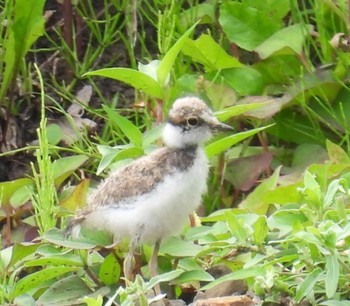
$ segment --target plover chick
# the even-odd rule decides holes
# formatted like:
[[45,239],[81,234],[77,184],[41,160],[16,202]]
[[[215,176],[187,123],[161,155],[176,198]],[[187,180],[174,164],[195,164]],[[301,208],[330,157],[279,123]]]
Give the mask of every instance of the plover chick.
[[203,147],[204,143],[211,138],[213,131],[232,131],[231,127],[218,121],[209,108],[202,100],[196,97],[185,97],[176,100],[169,113],[167,121],[163,130],[163,139],[165,146],[154,151],[111,173],[99,186],[89,199],[86,208],[77,213],[70,225],[73,237],[79,236],[81,227],[106,231],[113,235],[116,242],[124,238],[130,238],[130,245],[129,252],[124,262],[124,273],[126,278],[132,278],[132,261],[136,247],[143,243],[155,243],[154,249],[150,264],[151,276],[157,275],[157,257],[161,240],[179,232],[191,213],[200,205],[202,195],[206,192],[209,166]]

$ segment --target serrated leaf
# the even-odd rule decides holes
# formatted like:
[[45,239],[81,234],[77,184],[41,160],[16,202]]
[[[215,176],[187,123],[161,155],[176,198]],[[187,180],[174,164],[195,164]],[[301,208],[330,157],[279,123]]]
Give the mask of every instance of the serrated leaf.
[[139,90],[141,90],[150,95],[154,97],[162,99],[164,94],[162,87],[153,78],[142,72],[133,69],[127,68],[106,68],[102,69],[93,71],[85,73],[83,76],[101,76],[121,81]]

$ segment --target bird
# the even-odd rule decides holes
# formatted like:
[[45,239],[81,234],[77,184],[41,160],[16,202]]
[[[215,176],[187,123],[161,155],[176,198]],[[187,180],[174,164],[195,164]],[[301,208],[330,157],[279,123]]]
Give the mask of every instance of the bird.
[[79,237],[82,227],[109,232],[114,237],[114,241],[120,241],[126,238],[130,240],[129,251],[124,261],[123,270],[126,279],[132,279],[133,258],[136,248],[142,244],[154,244],[154,248],[150,263],[151,276],[157,275],[157,258],[161,241],[166,238],[179,232],[192,212],[196,210],[201,203],[201,199],[207,190],[207,181],[209,170],[209,164],[203,145],[218,131],[233,131],[232,127],[219,121],[204,101],[197,96],[186,96],[176,99],[168,114],[167,120],[163,128],[162,135],[164,146],[110,173],[91,195],[88,199],[86,207],[77,212],[69,224],[69,231],[73,237]]

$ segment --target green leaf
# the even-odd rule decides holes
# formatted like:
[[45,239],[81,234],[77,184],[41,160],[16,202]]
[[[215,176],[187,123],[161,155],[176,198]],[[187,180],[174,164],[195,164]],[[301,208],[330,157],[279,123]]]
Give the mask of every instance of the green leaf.
[[319,268],[317,268],[314,270],[309,274],[307,276],[304,280],[299,286],[296,291],[295,298],[296,302],[298,303],[307,295],[312,291],[321,275],[323,274],[323,271]]
[[34,191],[34,187],[32,186],[23,186],[15,191],[11,197],[10,200],[10,205],[14,208],[20,207],[20,206],[24,204],[31,199],[31,195],[32,196]]
[[326,146],[327,150],[330,160],[334,163],[342,163],[347,164],[345,163],[350,163],[350,159],[347,153],[338,145],[334,143],[327,139],[326,142]]
[[199,22],[197,22],[182,35],[164,56],[160,63],[157,71],[157,75],[158,83],[160,87],[164,87],[166,83],[166,81],[170,72],[179,53],[183,47],[184,44],[187,38],[192,32],[198,23]]
[[247,241],[247,233],[245,229],[243,224],[241,223],[233,212],[229,210],[225,212],[225,217],[228,228],[233,236],[237,238],[237,240],[241,243],[246,243]]
[[13,247],[11,259],[9,266],[10,267],[14,265],[19,261],[24,258],[35,253],[35,252],[38,248],[40,245],[41,244],[25,243],[15,243]]
[[262,267],[253,267],[255,268],[250,268],[239,270],[236,271],[219,278],[212,282],[202,287],[201,286],[201,290],[207,290],[226,281],[239,280],[247,279],[250,278],[254,278],[261,275],[265,275],[266,269]]
[[97,147],[102,157],[97,170],[96,174],[98,175],[102,173],[112,162],[125,159],[137,157],[142,156],[144,153],[143,149],[142,149],[138,147],[132,147],[129,145],[123,145],[115,147],[111,147],[102,145],[98,145]]
[[260,58],[265,59],[270,56],[276,52],[286,54],[292,53],[301,54],[305,38],[311,32],[313,28],[311,25],[299,24],[295,24],[288,27],[282,29],[275,33],[267,39],[254,50],[259,54]]
[[100,268],[99,274],[99,278],[105,285],[109,285],[116,284],[118,281],[120,276],[121,268],[119,263],[115,255],[113,254],[109,254],[105,259],[102,264]]
[[6,38],[3,44],[2,60],[5,64],[5,67],[2,78],[2,82],[0,88],[0,100],[2,100],[5,95],[8,88],[23,59],[28,52],[33,43],[41,36],[44,34],[44,27],[43,8],[46,0],[18,0],[14,2],[13,13],[13,20],[7,20],[9,26],[8,27]]
[[62,232],[57,229],[51,229],[44,234],[42,238],[47,241],[57,245],[73,249],[92,249],[94,248],[99,244],[95,241],[94,241],[87,239],[82,238],[78,240],[73,240],[67,239]]
[[333,298],[336,293],[338,285],[339,279],[339,265],[338,258],[334,255],[327,255],[326,258],[326,276],[325,280],[326,284],[326,292],[327,298]]
[[103,109],[107,114],[109,119],[115,123],[117,124],[117,125],[122,131],[125,135],[135,146],[140,147],[142,146],[142,134],[138,128],[130,121],[126,118],[117,113],[114,109],[111,108],[106,105],[103,105]]
[[278,167],[273,174],[268,178],[263,181],[254,191],[249,194],[247,198],[243,201],[241,203],[239,206],[242,209],[246,209],[253,212],[261,214],[265,214],[267,211],[270,203],[265,203],[262,199],[266,192],[267,192],[276,188],[281,168],[282,167]]
[[53,165],[53,175],[55,180],[55,184],[56,186],[60,186],[67,177],[69,176],[88,160],[88,156],[82,155],[73,155],[75,156],[70,156],[61,158],[54,161],[52,167]]
[[106,68],[104,69],[96,70],[84,74],[83,76],[101,76],[121,81],[139,90],[141,90],[150,95],[154,97],[162,99],[164,94],[162,87],[153,78],[142,72],[133,69],[127,68]]
[[43,270],[30,274],[21,279],[17,282],[13,291],[11,297],[14,298],[28,291],[36,288],[40,285],[50,280],[67,273],[76,271],[80,268],[72,267],[55,267],[53,268],[47,268]]
[[92,293],[92,291],[80,277],[76,275],[72,275],[60,280],[56,282],[51,286],[41,295],[37,301],[37,305],[64,306],[73,305],[77,305],[80,300],[84,297]]
[[176,237],[171,237],[163,242],[161,245],[160,252],[175,257],[193,257],[203,250],[203,247],[199,245],[186,241]]
[[24,265],[25,267],[44,266],[48,265],[53,266],[75,266],[82,267],[84,266],[84,262],[82,261],[81,257],[76,255],[70,254],[62,254],[64,255],[59,255],[44,257],[36,259],[31,260],[25,263]]
[[215,112],[215,116],[217,117],[219,121],[225,121],[231,118],[252,110],[258,109],[267,105],[271,103],[270,101],[265,101],[267,102],[260,103],[240,104],[225,108],[219,111]]
[[46,131],[47,135],[48,143],[52,145],[57,145],[61,140],[63,136],[63,132],[61,127],[57,124],[49,124],[48,126],[47,124]]
[[237,59],[227,54],[225,50],[217,43],[214,40],[211,36],[206,34],[202,34],[197,40],[192,40],[188,38],[182,50],[184,54],[191,57],[193,61],[201,63],[205,66],[207,71],[216,70],[222,70],[220,69],[239,67],[244,66]]
[[21,178],[23,179],[18,179],[11,181],[5,182],[1,182],[0,185],[0,200],[1,206],[10,204],[10,200],[17,190],[18,190],[25,187],[31,188],[35,185],[34,184],[33,180],[28,178]]
[[254,242],[258,245],[262,245],[265,241],[266,238],[269,231],[267,224],[266,216],[259,216],[258,220],[254,223],[253,227],[254,231],[253,234]]
[[245,50],[252,51],[281,27],[281,24],[270,18],[265,12],[250,6],[246,3],[230,2],[226,2],[221,5],[219,21],[225,33],[229,40]]
[[239,67],[235,68],[225,69],[220,72],[220,74],[224,79],[227,84],[232,88],[240,95],[244,96],[249,95],[255,95],[260,94],[263,89],[264,84],[263,83],[263,77],[260,72],[252,68],[247,66],[242,66],[244,67]]
[[232,135],[222,138],[206,146],[205,150],[207,155],[209,158],[214,156],[226,150],[235,144],[245,139],[254,135],[259,132],[268,128],[272,126],[273,125],[269,125],[267,126],[258,128]]
[[168,282],[175,279],[179,276],[185,271],[179,269],[178,270],[174,270],[169,272],[158,275],[152,278],[149,282],[147,287],[150,288],[152,288],[157,284],[161,282]]
[[142,148],[144,149],[146,148],[156,141],[161,137],[163,129],[163,126],[161,125],[157,126],[152,128],[153,129],[148,130],[143,134],[142,141]]
[[213,276],[203,270],[191,270],[193,271],[188,271],[184,272],[178,277],[176,278],[176,282],[177,284],[186,283],[194,281],[202,281],[209,282],[214,280]]

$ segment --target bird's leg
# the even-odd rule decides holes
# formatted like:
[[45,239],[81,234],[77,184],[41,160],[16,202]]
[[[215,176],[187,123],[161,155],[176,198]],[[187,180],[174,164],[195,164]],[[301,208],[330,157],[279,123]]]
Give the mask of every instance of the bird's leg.
[[126,280],[126,282],[129,281],[133,281],[134,277],[133,268],[133,261],[135,250],[138,244],[139,239],[136,237],[130,241],[129,247],[129,251],[127,255],[124,260],[123,267],[124,276]]
[[[158,275],[158,255],[160,247],[160,243],[161,241],[160,239],[155,242],[154,248],[150,262],[150,269],[151,277],[154,277]],[[161,285],[157,284],[154,286],[155,294],[157,295],[161,294],[160,286]]]

